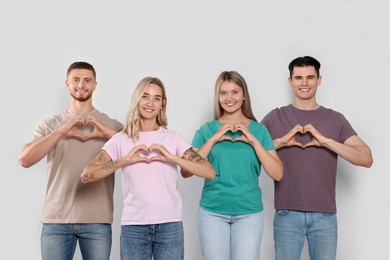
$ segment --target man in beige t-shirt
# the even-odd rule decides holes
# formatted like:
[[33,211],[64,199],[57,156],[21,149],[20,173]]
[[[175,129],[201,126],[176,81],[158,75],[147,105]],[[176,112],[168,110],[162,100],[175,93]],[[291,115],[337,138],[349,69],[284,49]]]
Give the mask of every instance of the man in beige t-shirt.
[[100,181],[88,184],[82,184],[80,176],[86,164],[94,158],[100,151],[105,142],[122,129],[122,124],[116,120],[110,118],[93,107],[92,96],[97,84],[95,70],[92,65],[86,62],[75,62],[68,67],[66,85],[70,95],[69,105],[66,110],[43,121],[36,129],[33,135],[33,140],[25,145],[20,153],[19,160],[22,166],[28,168],[47,156],[48,179],[42,221],[41,251],[43,260],[72,260],[77,242],[79,242],[80,250],[84,260],[109,260],[112,240],[111,235],[111,224],[113,220],[113,206],[114,174]]

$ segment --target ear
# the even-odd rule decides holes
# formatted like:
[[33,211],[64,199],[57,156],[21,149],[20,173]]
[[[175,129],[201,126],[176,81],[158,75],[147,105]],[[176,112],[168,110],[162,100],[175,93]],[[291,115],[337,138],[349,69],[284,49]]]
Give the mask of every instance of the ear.
[[292,80],[290,76],[288,79],[288,83],[291,88],[292,86]]
[[95,91],[97,86],[97,81],[95,81],[93,90]]
[[163,99],[162,103],[162,107],[165,107],[167,102],[166,103],[166,99]]
[[70,89],[69,88],[69,80],[68,79],[66,80],[65,81],[66,88]]
[[322,77],[323,76],[319,76],[318,79],[318,83],[317,87],[321,85]]

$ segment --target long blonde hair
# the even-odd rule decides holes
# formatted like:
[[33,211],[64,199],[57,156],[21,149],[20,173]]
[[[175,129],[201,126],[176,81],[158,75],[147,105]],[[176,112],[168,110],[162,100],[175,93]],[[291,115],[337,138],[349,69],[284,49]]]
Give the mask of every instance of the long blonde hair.
[[219,105],[219,97],[220,87],[222,83],[226,81],[231,82],[242,88],[244,97],[243,103],[241,107],[243,114],[250,119],[257,121],[257,120],[253,114],[251,106],[250,98],[248,89],[247,84],[245,80],[238,72],[234,71],[223,71],[219,76],[216,81],[215,85],[214,104],[214,119],[218,119],[222,116],[224,112],[223,108]]
[[154,84],[159,86],[162,90],[162,102],[163,100],[162,108],[159,113],[156,119],[157,124],[160,126],[167,127],[166,106],[167,102],[166,91],[164,86],[160,79],[153,77],[145,77],[139,82],[132,95],[130,108],[128,114],[127,121],[123,129],[124,134],[125,133],[134,140],[138,140],[139,136],[139,123],[140,117],[138,107],[139,102],[146,89],[149,84]]

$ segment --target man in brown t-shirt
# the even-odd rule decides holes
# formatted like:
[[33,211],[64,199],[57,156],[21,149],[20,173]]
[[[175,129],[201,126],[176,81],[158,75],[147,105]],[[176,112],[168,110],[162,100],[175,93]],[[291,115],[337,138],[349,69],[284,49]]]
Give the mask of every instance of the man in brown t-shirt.
[[79,242],[80,250],[84,260],[109,260],[112,240],[111,235],[111,224],[113,220],[113,206],[114,174],[104,180],[86,185],[81,183],[80,176],[86,164],[94,158],[100,151],[105,142],[122,129],[122,124],[94,108],[92,102],[92,95],[97,85],[95,68],[87,62],[74,62],[67,70],[66,86],[70,94],[69,104],[65,111],[44,120],[36,129],[33,135],[33,140],[25,145],[20,152],[19,161],[22,166],[28,168],[47,156],[48,179],[42,221],[41,251],[43,260],[64,259],[72,260],[77,242]]

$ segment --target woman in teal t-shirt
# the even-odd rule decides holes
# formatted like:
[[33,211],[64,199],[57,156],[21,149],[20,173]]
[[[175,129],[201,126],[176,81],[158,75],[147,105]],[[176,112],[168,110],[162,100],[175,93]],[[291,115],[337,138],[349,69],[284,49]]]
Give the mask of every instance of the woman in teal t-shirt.
[[260,256],[260,249],[264,220],[261,190],[258,184],[258,179],[262,165],[269,176],[276,181],[280,180],[283,175],[283,166],[275,150],[269,133],[265,126],[257,122],[252,112],[247,85],[243,77],[235,71],[226,71],[221,73],[215,84],[214,115],[215,119],[202,125],[196,132],[192,144],[200,155],[207,157],[217,173],[215,180],[205,180],[201,198],[198,219],[198,228],[203,256],[205,260],[232,259],[258,260]]

